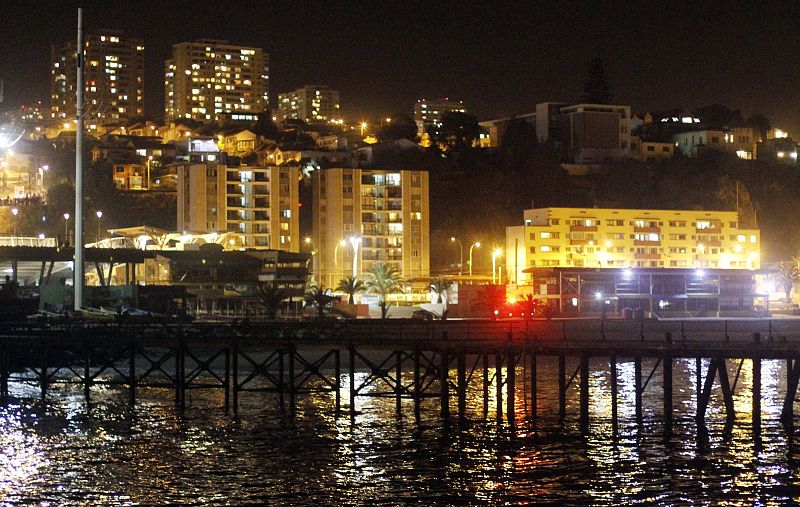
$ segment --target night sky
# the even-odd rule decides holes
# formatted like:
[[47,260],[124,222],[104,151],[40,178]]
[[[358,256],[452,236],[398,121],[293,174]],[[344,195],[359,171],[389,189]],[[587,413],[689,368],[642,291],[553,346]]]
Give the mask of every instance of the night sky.
[[[416,98],[446,96],[465,100],[468,110],[482,119],[532,111],[537,101],[575,101],[580,96],[588,59],[598,56],[607,60],[609,79],[615,103],[632,104],[634,112],[693,107],[719,102],[742,110],[743,114],[760,113],[800,136],[800,11],[799,7],[705,5],[666,2],[605,6],[568,2],[480,2],[337,2],[199,1],[187,2],[84,2],[86,28],[118,28],[144,39],[146,50],[146,111],[153,116],[163,115],[163,60],[169,57],[171,44],[201,38],[221,38],[234,43],[261,47],[270,53],[271,106],[279,93],[306,83],[326,84],[341,91],[344,114],[348,119],[373,118],[410,110]],[[40,2],[5,0],[0,8],[0,78],[5,80],[6,107],[49,96],[49,45],[74,38],[77,2]]]

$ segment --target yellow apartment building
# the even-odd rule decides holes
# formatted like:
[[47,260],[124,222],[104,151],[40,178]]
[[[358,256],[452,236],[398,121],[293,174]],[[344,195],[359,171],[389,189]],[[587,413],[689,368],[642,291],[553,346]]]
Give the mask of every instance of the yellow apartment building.
[[244,248],[299,251],[299,204],[298,167],[266,167],[246,166],[230,167],[213,162],[198,163],[184,162],[176,164],[177,180],[177,230],[195,233],[236,232],[242,236]]
[[314,199],[312,240],[318,253],[315,257],[314,274],[325,286],[335,287],[344,276],[353,274],[355,253],[355,272],[358,277],[371,270],[377,262],[397,268],[407,280],[428,277],[430,272],[429,203],[429,181],[427,172],[408,170],[382,170],[347,168],[331,168],[313,172],[313,191]]
[[510,284],[527,285],[532,268],[684,268],[755,270],[760,268],[760,230],[740,227],[738,213],[734,211],[648,210],[634,209],[559,208],[542,208],[524,210],[524,225],[507,227],[505,259],[506,279]]

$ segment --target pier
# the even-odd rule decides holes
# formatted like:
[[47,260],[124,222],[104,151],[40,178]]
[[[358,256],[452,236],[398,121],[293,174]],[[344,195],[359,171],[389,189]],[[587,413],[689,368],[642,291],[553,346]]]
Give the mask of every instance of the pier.
[[[752,371],[752,429],[757,435],[761,431],[762,361],[786,360],[787,379],[781,421],[791,428],[800,375],[800,320],[600,320],[419,321],[385,320],[160,324],[132,323],[95,323],[43,326],[28,325],[6,326],[0,330],[0,395],[6,400],[14,383],[38,385],[42,401],[56,384],[80,385],[88,401],[95,386],[113,386],[126,393],[130,404],[135,405],[141,388],[157,387],[172,390],[177,408],[184,408],[191,390],[217,390],[223,393],[225,411],[237,413],[241,396],[274,396],[280,409],[292,413],[301,397],[325,394],[333,398],[337,415],[354,415],[357,397],[381,397],[394,399],[398,415],[403,417],[404,399],[413,401],[413,417],[420,419],[422,400],[435,400],[443,421],[465,420],[470,381],[481,384],[485,416],[489,416],[489,400],[493,398],[497,418],[514,425],[521,418],[534,423],[537,419],[537,395],[544,382],[557,385],[559,419],[567,417],[569,388],[577,384],[580,430],[589,429],[589,365],[604,367],[610,376],[611,422],[615,432],[619,424],[619,364],[633,363],[635,418],[641,423],[644,411],[642,393],[654,390],[659,378],[662,406],[647,408],[660,411],[665,433],[670,433],[677,412],[673,404],[673,365],[677,359],[695,360],[697,409],[693,416],[702,428],[712,394],[721,393],[729,425],[736,421],[733,399],[743,366],[749,361]],[[554,379],[537,372],[540,360],[553,357],[559,365]],[[654,362],[654,367],[645,369],[642,361]],[[516,397],[525,397],[520,412]]]

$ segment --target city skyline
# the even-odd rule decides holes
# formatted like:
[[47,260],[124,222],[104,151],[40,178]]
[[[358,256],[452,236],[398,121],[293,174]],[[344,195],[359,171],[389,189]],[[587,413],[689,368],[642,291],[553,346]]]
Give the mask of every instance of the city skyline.
[[[741,109],[744,115],[760,113],[791,132],[800,124],[792,112],[800,99],[799,78],[791,73],[795,43],[786,24],[794,17],[790,8],[754,13],[736,9],[697,8],[688,16],[679,10],[644,5],[590,9],[581,3],[528,7],[503,5],[489,12],[473,11],[461,4],[393,7],[328,3],[322,12],[310,5],[238,3],[236,12],[221,16],[205,16],[214,9],[213,3],[176,3],[168,11],[149,6],[94,5],[85,10],[86,29],[116,28],[145,41],[145,106],[147,115],[159,117],[163,114],[163,65],[174,44],[202,38],[217,38],[261,48],[270,55],[271,109],[276,109],[276,95],[310,83],[322,83],[342,92],[342,110],[372,118],[410,111],[416,98],[446,96],[463,100],[480,119],[527,112],[540,101],[576,101],[580,95],[589,59],[604,57],[614,102],[630,104],[634,112],[696,107],[717,102]],[[75,1],[26,6],[20,2],[5,7],[8,16],[19,21],[2,29],[11,43],[0,49],[0,79],[5,80],[5,109],[48,97],[50,44],[62,44],[74,37]],[[27,57],[29,63],[22,72],[18,63]],[[745,16],[758,23],[741,23]]]

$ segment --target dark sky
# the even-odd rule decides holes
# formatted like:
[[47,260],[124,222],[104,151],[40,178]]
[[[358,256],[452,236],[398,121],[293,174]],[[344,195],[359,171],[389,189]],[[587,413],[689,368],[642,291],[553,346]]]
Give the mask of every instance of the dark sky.
[[[608,74],[615,102],[632,105],[635,112],[702,106],[716,101],[742,110],[743,114],[764,113],[778,126],[800,133],[800,9],[795,5],[685,3],[680,2],[593,3],[533,1],[498,3],[383,1],[364,2],[192,1],[172,0],[168,2],[125,1],[84,2],[86,28],[119,28],[146,41],[146,111],[159,116],[163,109],[163,60],[169,56],[171,44],[198,38],[219,38],[263,48],[271,54],[271,96],[305,83],[326,84],[341,91],[343,112],[351,119],[372,118],[409,110],[415,98],[445,96],[464,99],[468,109],[482,119],[532,111],[536,101],[575,101],[580,95],[588,59],[599,56],[608,60]],[[0,78],[5,80],[6,107],[49,95],[49,46],[74,37],[77,2],[3,0],[0,13]]]

